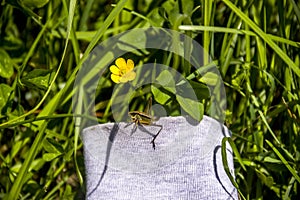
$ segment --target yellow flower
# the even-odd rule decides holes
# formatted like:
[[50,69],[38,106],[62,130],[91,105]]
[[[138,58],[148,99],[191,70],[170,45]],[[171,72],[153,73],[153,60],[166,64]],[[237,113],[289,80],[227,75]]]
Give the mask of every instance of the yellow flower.
[[134,66],[134,62],[130,59],[127,60],[127,64],[124,58],[118,58],[115,62],[116,65],[114,65],[110,66],[111,76],[112,81],[116,83],[126,83],[126,82],[134,80],[136,76],[136,74],[133,70]]

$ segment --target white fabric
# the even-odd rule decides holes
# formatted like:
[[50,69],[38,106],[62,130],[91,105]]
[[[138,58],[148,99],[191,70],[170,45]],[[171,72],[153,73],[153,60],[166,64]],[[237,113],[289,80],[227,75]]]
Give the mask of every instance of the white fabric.
[[[84,146],[84,150],[86,173],[86,185],[87,189],[86,198],[90,200],[111,199],[119,200],[186,199],[201,199],[205,200],[210,199],[218,199],[222,200],[227,199],[238,199],[237,191],[231,183],[225,172],[222,162],[221,149],[221,138],[230,136],[230,133],[226,127],[210,117],[205,116],[199,124],[187,117],[165,117],[158,120],[155,124],[159,124],[164,127],[155,141],[156,148],[154,149],[150,143],[154,135],[160,128],[156,126],[146,126],[140,127],[131,135],[134,124],[128,126],[128,123],[110,123],[85,128],[82,134]],[[234,173],[233,160],[230,146],[226,144],[228,164],[232,175]]]

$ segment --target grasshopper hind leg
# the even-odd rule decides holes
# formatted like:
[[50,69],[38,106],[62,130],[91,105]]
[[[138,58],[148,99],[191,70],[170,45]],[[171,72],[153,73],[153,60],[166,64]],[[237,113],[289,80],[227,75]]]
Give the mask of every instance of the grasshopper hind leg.
[[155,140],[161,131],[163,127],[161,126],[163,125],[152,124],[152,126],[160,127],[160,129],[157,133],[153,138],[151,142],[153,148],[155,151]]

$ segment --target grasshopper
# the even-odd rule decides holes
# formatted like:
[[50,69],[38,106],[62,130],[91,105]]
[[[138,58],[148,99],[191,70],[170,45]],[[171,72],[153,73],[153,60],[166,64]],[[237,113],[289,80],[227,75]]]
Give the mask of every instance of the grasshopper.
[[150,111],[152,103],[152,98],[151,96],[145,109],[144,112],[138,111],[131,111],[128,113],[131,118],[132,123],[135,123],[135,126],[132,131],[132,135],[135,132],[138,126],[149,125],[153,126],[160,127],[160,129],[153,138],[151,142],[152,145],[154,150],[155,150],[155,142],[154,142],[157,136],[158,136],[162,129],[163,128],[162,125],[153,124],[152,122],[156,119],[152,116],[151,117]]

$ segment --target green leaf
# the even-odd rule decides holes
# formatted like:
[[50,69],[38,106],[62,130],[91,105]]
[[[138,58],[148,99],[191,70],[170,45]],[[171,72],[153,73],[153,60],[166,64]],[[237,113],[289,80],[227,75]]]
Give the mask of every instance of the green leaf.
[[10,78],[13,74],[14,70],[13,69],[13,63],[10,57],[5,50],[4,50],[0,48],[0,76],[2,76],[4,78]]
[[10,35],[6,35],[6,36],[2,38],[3,42],[2,47],[3,48],[6,50],[10,51],[13,50],[17,50],[21,48],[22,48],[23,42],[21,39],[13,35],[12,31],[11,33],[8,34]]
[[287,171],[288,170],[282,162],[278,163],[272,162],[265,162],[264,160],[264,165],[266,169],[267,167],[268,171],[271,171],[277,173],[282,173]]
[[166,104],[166,103],[171,97],[171,96],[161,90],[162,89],[163,89],[162,87],[158,87],[154,85],[151,85],[151,91],[154,97],[155,101],[162,105]]
[[189,98],[183,97],[179,95],[176,95],[176,98],[178,102],[185,112],[186,112],[197,121],[201,121],[203,117],[204,111],[204,109],[203,104],[195,100],[193,100]]
[[43,141],[43,147],[47,152],[52,153],[63,153],[64,151],[64,150],[61,144],[59,143],[55,140],[51,138],[45,138]]
[[157,83],[163,87],[165,89],[173,94],[177,93],[176,92],[175,84],[175,80],[172,78],[175,77],[171,72],[167,70],[163,70],[158,76],[156,79]]
[[64,190],[62,199],[67,200],[73,200],[74,198],[74,193],[72,191],[72,187],[70,185],[66,185],[66,188]]
[[268,175],[266,175],[262,172],[256,169],[255,171],[257,172],[257,176],[261,179],[263,183],[269,187],[272,187],[274,183],[273,177]]
[[7,163],[11,163],[12,161],[11,159],[15,157],[28,142],[30,141],[29,138],[26,138],[26,139],[18,141],[15,141],[13,147],[11,148],[10,155],[8,156],[6,156],[5,162]]
[[43,160],[47,162],[51,161],[56,158],[60,156],[62,154],[60,153],[46,153],[44,154],[43,155]]
[[64,156],[64,160],[69,161],[70,161],[74,152],[74,149],[70,149]]
[[218,81],[220,77],[216,74],[212,72],[208,72],[205,74],[199,79],[199,81],[208,85],[214,86],[217,85]]
[[13,90],[11,87],[5,84],[0,84],[0,110],[4,107],[9,99],[10,95]]
[[182,1],[182,10],[185,15],[190,16],[192,15],[194,7],[194,1],[192,0],[184,0],[186,1]]
[[44,166],[45,162],[42,158],[37,158],[39,159],[36,159],[32,162],[30,166],[29,171],[33,171],[31,170],[37,171],[39,170]]
[[[189,82],[185,80],[179,80],[179,82],[176,86],[176,98],[178,102],[184,111],[186,112],[197,121],[201,121],[203,116],[204,111],[204,107],[202,103],[200,102],[196,94],[194,93],[196,92],[190,83],[191,82]],[[200,88],[200,85],[193,84],[195,85],[193,86]]]
[[136,48],[143,52],[143,54],[148,54],[148,51],[145,50],[147,39],[145,32],[146,31],[140,30],[136,30],[132,31],[128,31],[127,33],[120,37],[121,44],[119,41],[117,45],[122,51],[129,52],[133,51],[136,55],[142,56],[142,55],[139,51],[135,50]]
[[158,103],[162,104],[162,105],[167,103],[167,102],[171,97],[172,94],[176,94],[175,81],[173,78],[174,76],[171,72],[167,70],[163,70],[158,76],[156,79],[156,83],[151,85],[151,90],[154,96],[154,98]]
[[208,87],[205,85],[201,83],[194,81],[188,81],[188,82],[192,87],[196,95],[199,100],[202,99],[206,99],[210,97],[210,93]]
[[273,158],[269,156],[268,156],[264,158],[264,162],[274,163],[281,164],[282,162],[280,160]]
[[165,20],[166,19],[161,16],[163,15],[160,15],[160,10],[164,11],[162,10],[164,9],[160,7],[158,8],[154,8],[150,14],[150,20],[156,24],[158,26],[162,26]]
[[52,71],[43,69],[34,69],[33,71],[29,72],[26,76],[21,79],[22,82],[29,87],[36,87],[40,89],[45,90],[47,89],[51,81],[52,77]]
[[21,3],[26,6],[30,8],[40,8],[46,5],[49,1],[50,0],[20,0]]
[[[23,106],[19,104],[17,104],[17,105],[12,111],[12,109],[10,106],[7,110],[7,116],[10,118],[8,119],[13,119],[18,117],[25,113],[24,110]],[[22,121],[26,118],[24,117],[25,118],[21,118],[15,122]]]

